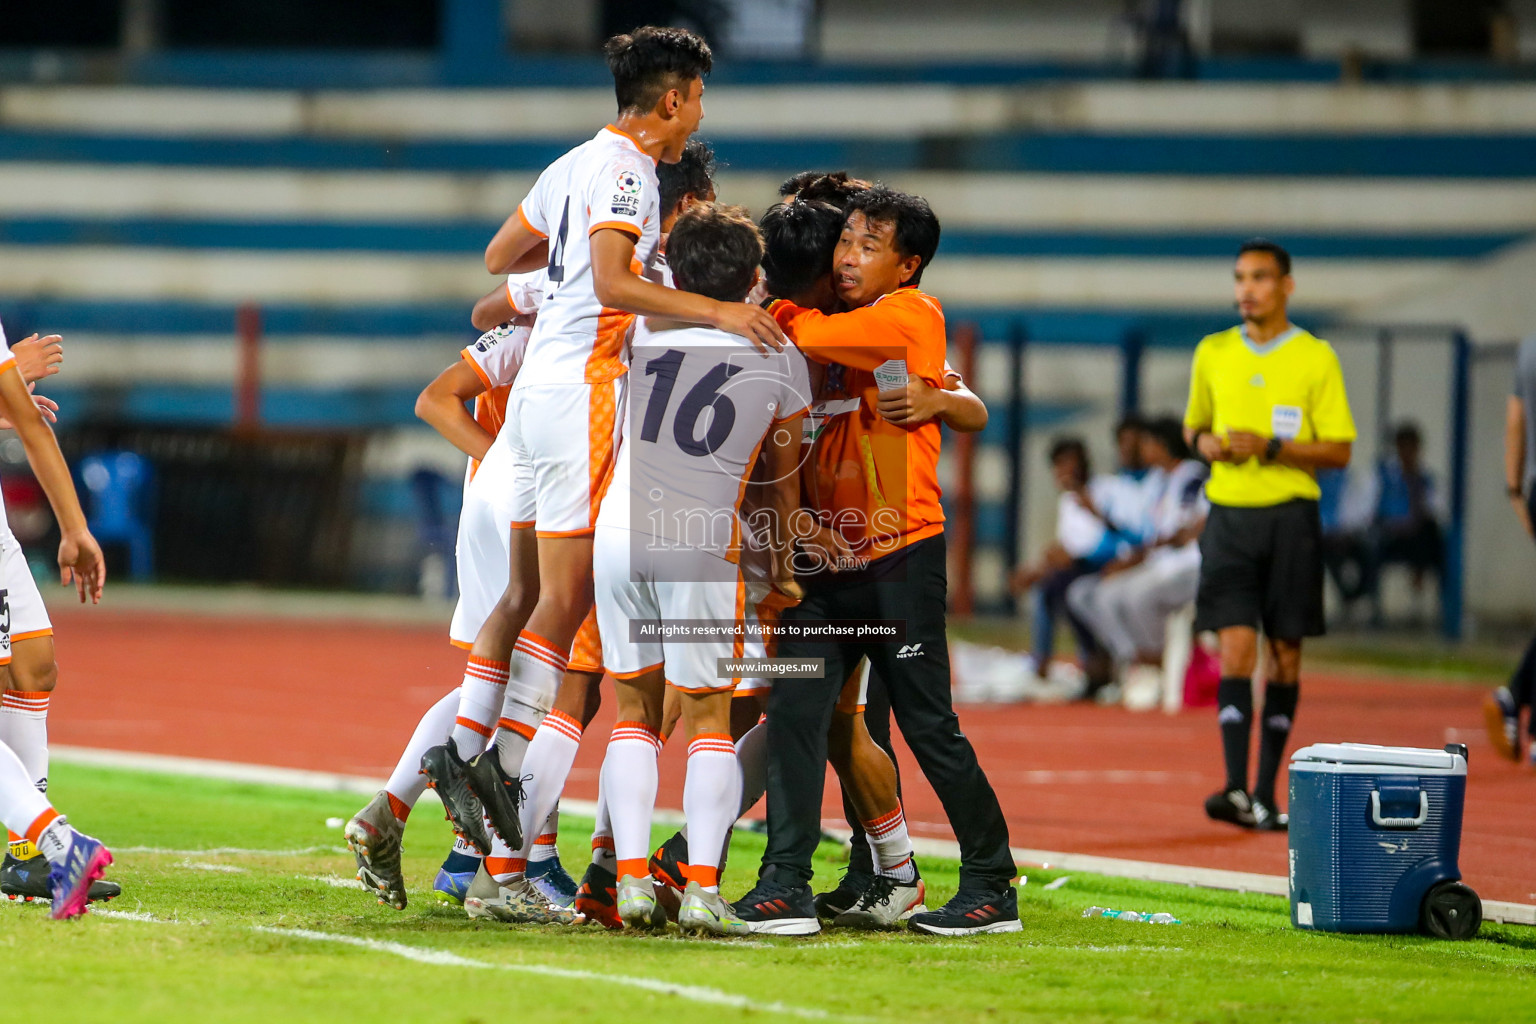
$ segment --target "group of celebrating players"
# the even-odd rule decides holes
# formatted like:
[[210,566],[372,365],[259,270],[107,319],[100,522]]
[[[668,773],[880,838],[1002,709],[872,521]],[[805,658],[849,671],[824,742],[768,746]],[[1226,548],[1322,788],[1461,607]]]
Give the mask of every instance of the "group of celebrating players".
[[[979,431],[987,410],[946,365],[942,307],[917,287],[938,246],[940,225],[924,199],[836,174],[797,174],[757,225],[738,207],[716,204],[710,149],[696,138],[710,48],[686,29],[645,27],[607,42],[619,117],[550,166],[486,248],[486,270],[507,280],[475,305],[473,321],[485,334],[421,393],[417,412],[471,458],[457,543],[461,594],[449,638],[469,653],[462,684],[425,712],[387,785],[344,829],[362,884],[395,909],[407,905],[400,846],[407,816],[428,785],[438,793],[458,836],[433,885],[475,918],[554,924],[582,923],[719,935],[816,933],[822,923],[955,935],[1020,929],[1003,812],[950,706],[943,523],[937,478],[940,426]],[[929,912],[903,816],[888,727],[891,713],[953,823],[963,853],[959,893]],[[614,679],[617,718],[604,755],[591,861],[579,886],[557,858],[558,802],[606,674]],[[836,889],[813,896],[809,886],[827,760],[836,768],[855,838],[850,868]],[[719,892],[733,822],[767,793],[768,847],[755,888],[732,905]],[[651,851],[658,751],[680,721],[688,744],[682,831]]]

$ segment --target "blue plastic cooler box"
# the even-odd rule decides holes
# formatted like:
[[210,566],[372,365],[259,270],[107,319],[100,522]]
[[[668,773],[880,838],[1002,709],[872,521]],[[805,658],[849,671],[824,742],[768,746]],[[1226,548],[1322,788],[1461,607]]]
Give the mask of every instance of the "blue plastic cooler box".
[[1473,891],[1462,884],[1458,862],[1467,770],[1466,747],[1453,744],[1442,750],[1341,743],[1312,745],[1296,751],[1290,763],[1289,885],[1293,927],[1323,931],[1373,933],[1424,931],[1444,938],[1468,938],[1481,924],[1481,902]]

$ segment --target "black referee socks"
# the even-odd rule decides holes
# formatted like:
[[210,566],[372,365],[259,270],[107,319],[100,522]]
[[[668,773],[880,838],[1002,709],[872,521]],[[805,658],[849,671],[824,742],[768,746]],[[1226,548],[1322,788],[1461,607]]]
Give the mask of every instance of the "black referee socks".
[[1225,677],[1220,680],[1218,691],[1218,720],[1221,730],[1227,776],[1225,790],[1247,790],[1248,755],[1250,739],[1250,722],[1252,715],[1252,680],[1247,677]]
[[1292,727],[1299,696],[1299,684],[1268,683],[1266,687],[1260,734],[1260,748],[1254,798],[1271,808],[1275,808],[1274,792],[1277,774]]

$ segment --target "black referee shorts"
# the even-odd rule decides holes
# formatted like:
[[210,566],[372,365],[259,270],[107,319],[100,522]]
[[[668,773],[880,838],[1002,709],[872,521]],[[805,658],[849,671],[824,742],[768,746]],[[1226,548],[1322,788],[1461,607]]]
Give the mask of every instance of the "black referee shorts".
[[1195,628],[1201,631],[1243,626],[1259,628],[1272,639],[1293,640],[1324,634],[1323,565],[1318,502],[1309,500],[1295,500],[1263,508],[1212,505],[1200,542],[1202,559]]

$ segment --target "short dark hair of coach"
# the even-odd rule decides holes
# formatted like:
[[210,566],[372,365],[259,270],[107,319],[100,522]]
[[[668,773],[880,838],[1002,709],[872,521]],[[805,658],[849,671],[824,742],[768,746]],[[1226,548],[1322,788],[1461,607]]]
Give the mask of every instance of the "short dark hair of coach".
[[[1242,324],[1204,338],[1195,349],[1184,427],[1192,448],[1213,467],[1206,491],[1212,509],[1200,541],[1201,565],[1195,628],[1218,631],[1222,679],[1217,697],[1228,780],[1222,790],[1206,800],[1210,818],[1262,830],[1283,830],[1289,823],[1275,803],[1275,782],[1296,710],[1302,639],[1324,632],[1323,570],[1316,470],[1347,466],[1356,432],[1338,359],[1331,346],[1288,321],[1287,305],[1295,287],[1289,252],[1271,240],[1253,239],[1240,246],[1233,270],[1234,299]],[[1253,706],[1252,677],[1257,666],[1259,628],[1267,639],[1266,685],[1255,783],[1248,789],[1248,757]]]

